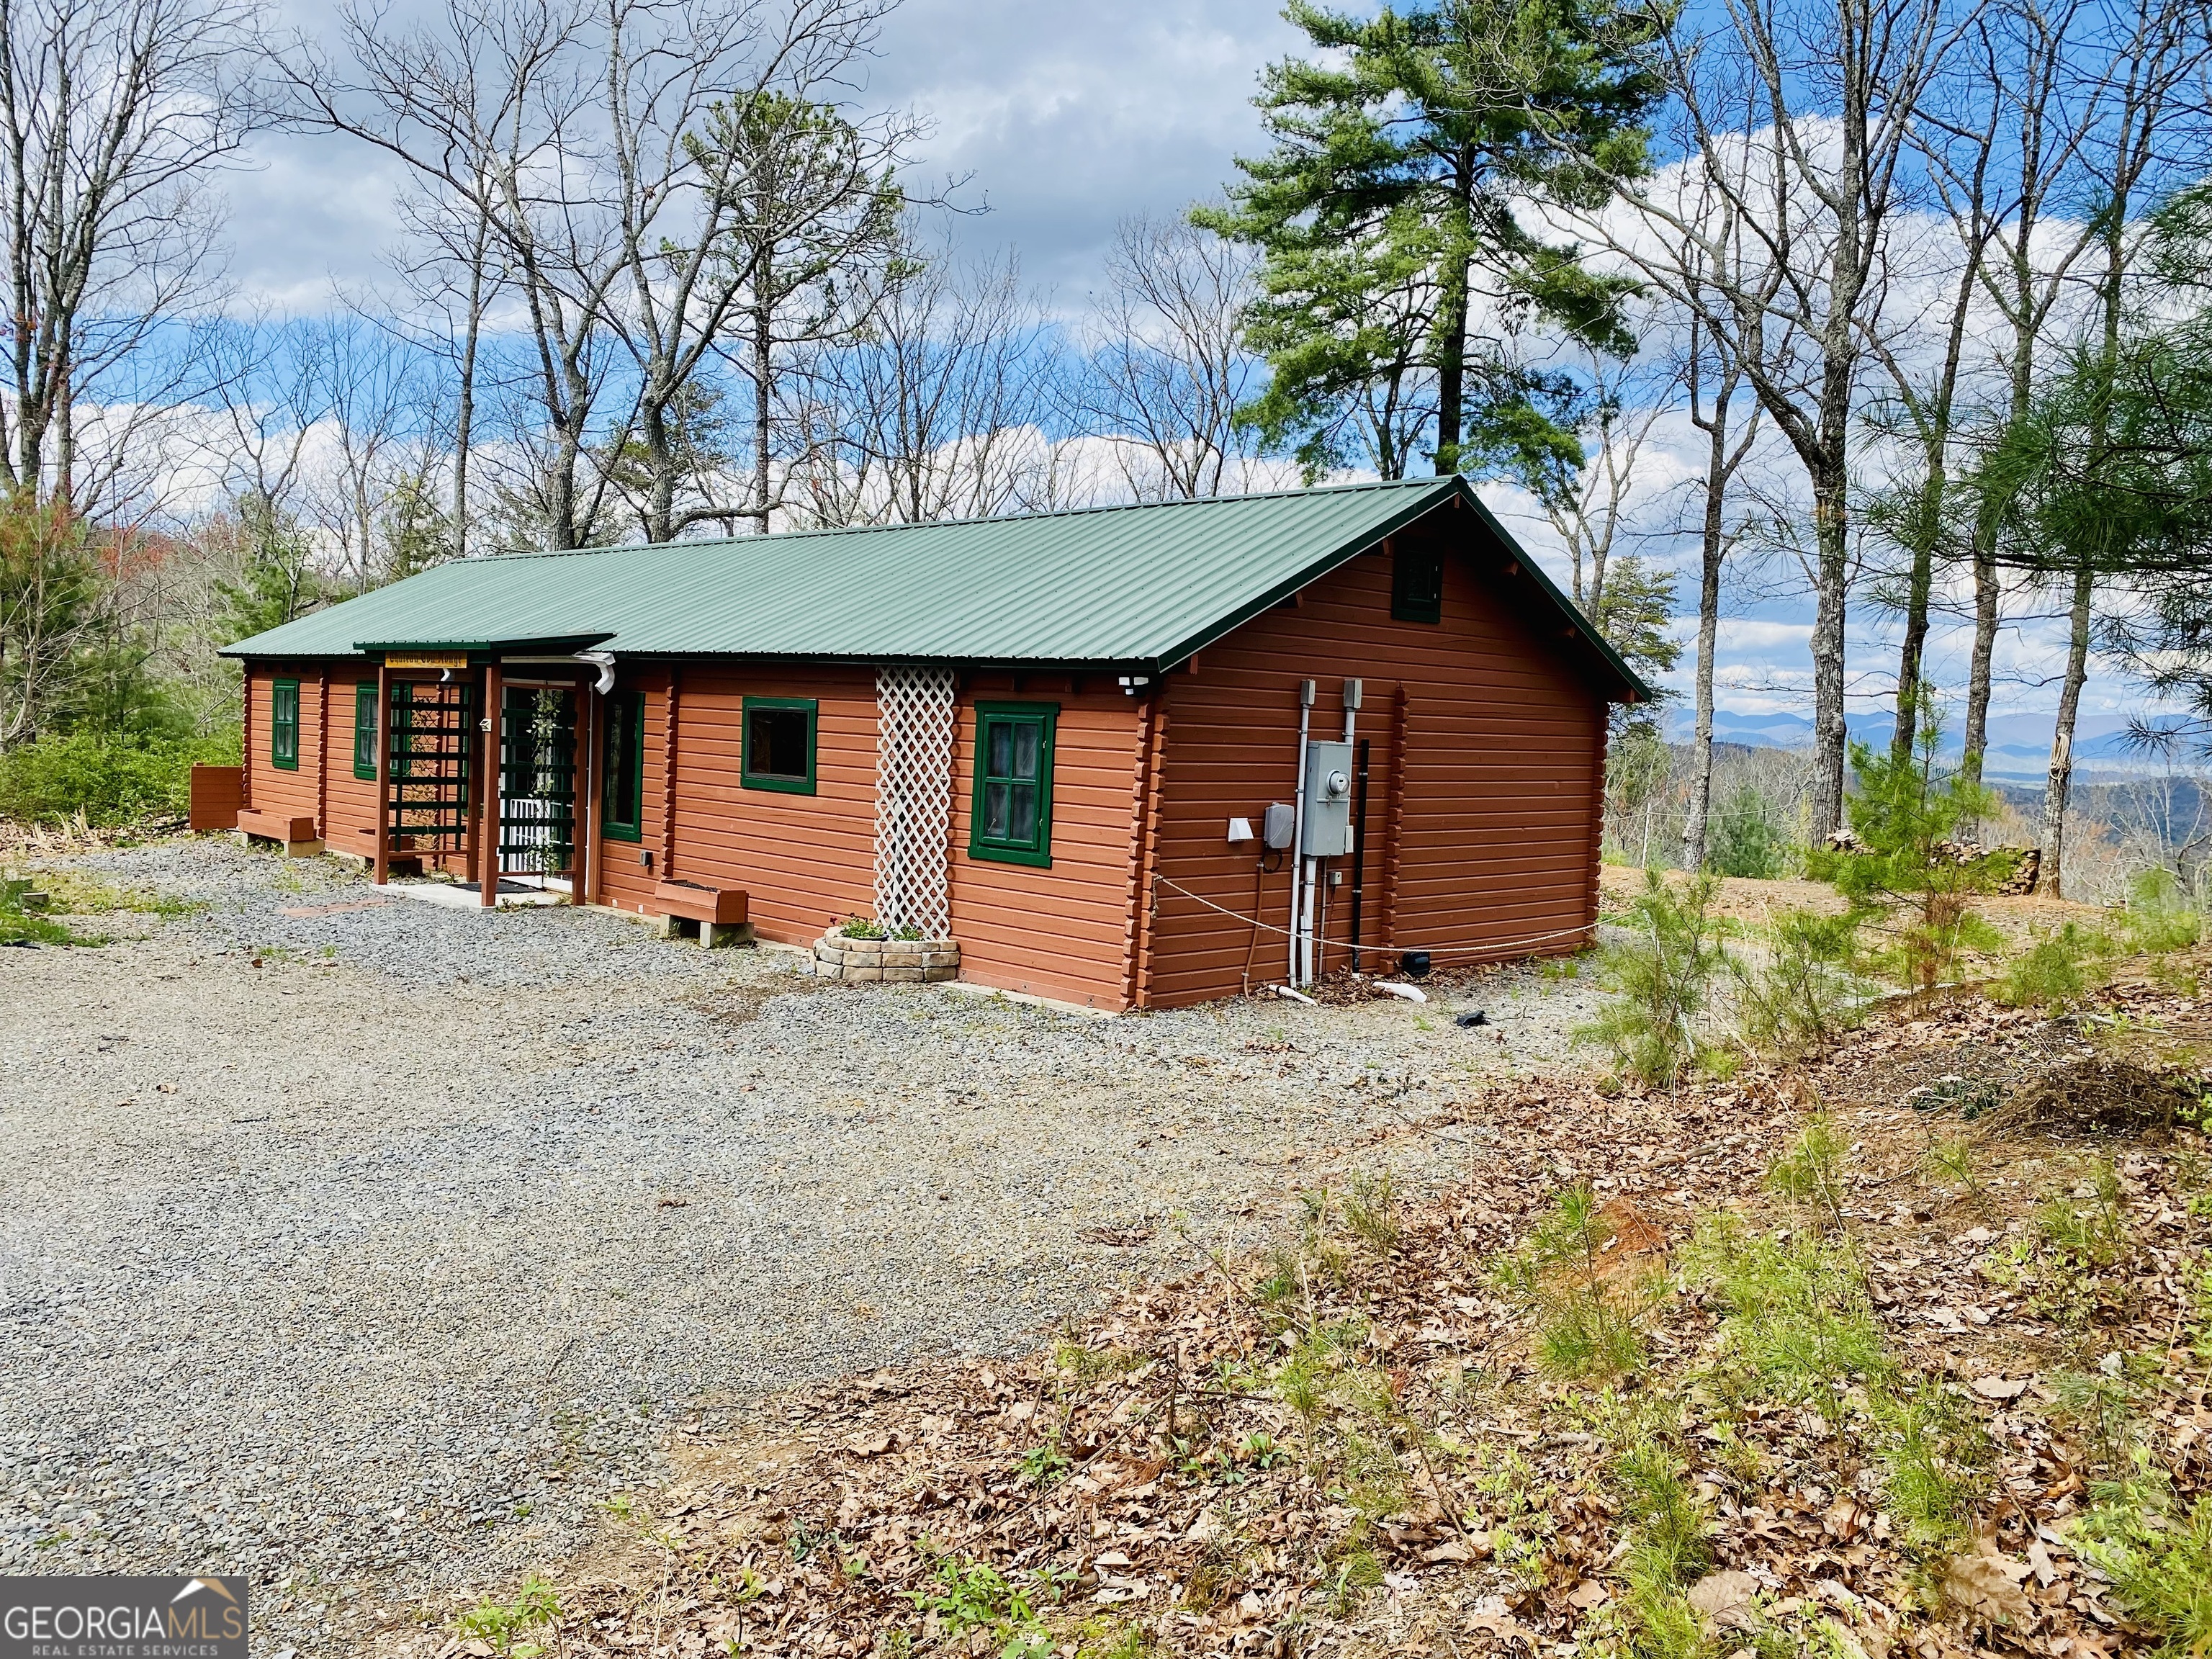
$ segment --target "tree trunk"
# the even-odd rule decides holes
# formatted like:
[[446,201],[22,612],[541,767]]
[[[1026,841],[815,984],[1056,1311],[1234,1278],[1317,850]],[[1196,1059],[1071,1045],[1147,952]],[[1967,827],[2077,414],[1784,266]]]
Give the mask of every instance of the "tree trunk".
[[1838,448],[1814,479],[1817,560],[1817,609],[1810,649],[1814,670],[1815,712],[1814,716],[1815,774],[1813,790],[1811,834],[1816,844],[1842,828],[1847,744],[1844,702],[1845,587],[1849,561],[1848,532],[1841,453]]
[[[1896,757],[1909,755],[1913,749],[1919,721],[1923,670],[1933,586],[1933,556],[1946,478],[1943,434],[1940,432],[1928,446],[1928,472],[1923,486],[1925,493],[1914,524],[1904,634],[1900,649],[1892,750]],[[1948,409],[1937,417],[1948,422]]]
[[1722,513],[1727,477],[1722,470],[1725,436],[1724,404],[1716,417],[1704,524],[1695,687],[1694,756],[1690,794],[1684,829],[1684,866],[1692,874],[1705,868],[1711,811],[1714,710],[1714,666],[1724,547]]
[[2001,589],[1994,548],[1978,542],[1974,550],[1975,629],[1970,666],[1963,738],[1965,752],[1961,771],[1970,782],[1978,783],[1982,775],[1993,673],[1994,649],[2000,621]]
[[772,317],[763,309],[757,309],[752,318],[754,420],[755,510],[752,514],[757,534],[769,534],[771,503],[771,428]]
[[1457,160],[1453,183],[1454,228],[1458,244],[1449,258],[1438,332],[1437,433],[1434,470],[1440,477],[1456,473],[1464,427],[1464,379],[1469,303],[1469,276],[1474,164],[1471,154],[1462,151]]
[[647,391],[641,410],[648,472],[646,537],[648,542],[663,543],[673,540],[675,465],[669,428],[668,410],[672,394],[665,384],[665,366],[656,362],[648,368]]
[[2076,570],[2070,616],[2069,649],[2052,742],[2043,813],[2039,886],[2052,897],[2063,897],[2064,836],[2072,772],[2071,749],[2081,695],[2085,681],[2090,635],[2094,571],[2085,561]]
[[489,228],[489,215],[480,211],[470,269],[470,282],[457,394],[452,506],[453,544],[457,557],[467,557],[469,544],[469,467],[472,445],[476,375],[483,313],[483,272]]

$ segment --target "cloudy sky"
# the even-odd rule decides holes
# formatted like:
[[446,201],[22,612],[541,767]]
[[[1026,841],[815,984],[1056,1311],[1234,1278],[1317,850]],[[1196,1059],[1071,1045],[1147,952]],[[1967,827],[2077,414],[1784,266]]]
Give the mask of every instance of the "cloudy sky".
[[[1250,101],[1261,65],[1293,49],[1300,37],[1280,19],[1279,0],[1119,0],[1090,6],[1058,0],[908,0],[890,17],[863,95],[872,104],[916,108],[934,123],[923,175],[968,177],[957,199],[975,211],[954,220],[955,235],[976,248],[1018,247],[1027,277],[1079,308],[1119,219],[1140,213],[1174,213],[1193,200],[1218,195],[1237,154],[1260,147],[1259,123]],[[234,271],[249,292],[285,309],[314,310],[325,302],[333,279],[357,287],[380,280],[382,252],[397,240],[392,203],[399,179],[348,143],[286,137],[264,144],[257,169],[232,179]],[[296,0],[288,9],[303,29],[321,30],[328,10]]]
[[[1262,144],[1252,99],[1260,68],[1299,46],[1273,0],[1116,0],[1111,4],[1031,3],[1029,0],[906,0],[887,25],[864,95],[877,106],[912,106],[934,123],[924,160],[929,174],[967,177],[959,198],[975,212],[953,221],[954,237],[976,251],[1012,246],[1026,276],[1066,312],[1081,311],[1118,220],[1137,214],[1167,215],[1219,191],[1237,155]],[[284,137],[264,145],[257,167],[232,179],[234,270],[246,299],[283,313],[312,313],[328,306],[335,285],[362,294],[386,281],[384,256],[398,240],[392,204],[398,177],[343,142]],[[1768,594],[1727,622],[1718,661],[1723,705],[1743,714],[1809,713],[1808,611],[1801,585],[1779,570]],[[2032,748],[2047,743],[2063,641],[2055,623],[2033,622],[2008,634],[2002,650],[1997,735]],[[1895,662],[1884,623],[1861,607],[1851,654],[1856,710],[1882,706]],[[1650,447],[1648,526],[1665,525],[1674,513],[1658,498],[1696,467],[1692,433],[1678,422]],[[2126,687],[2108,674],[2093,678],[2084,705],[2083,739],[2119,728],[2131,703]],[[1556,564],[1556,543],[1526,503],[1502,488],[1487,493],[1541,556]],[[1948,685],[1962,684],[1967,637],[1958,625],[1940,625],[1933,644],[1937,672]],[[1687,538],[1659,535],[1641,549],[1670,563],[1695,556]],[[291,10],[301,27],[319,31],[327,15],[307,0],[295,0]]]

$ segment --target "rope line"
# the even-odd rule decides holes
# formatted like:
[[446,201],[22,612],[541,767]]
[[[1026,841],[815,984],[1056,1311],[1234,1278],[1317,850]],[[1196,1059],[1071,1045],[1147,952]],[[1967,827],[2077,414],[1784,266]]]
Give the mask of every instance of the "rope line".
[[[1568,929],[1514,939],[1468,943],[1425,947],[1432,957],[1445,955],[1484,954],[1595,933],[1596,922]],[[1257,929],[1289,938],[1292,931],[1229,908],[1156,872],[1152,878],[1156,889],[1163,887],[1187,897],[1208,908]],[[1327,948],[1390,957],[1400,953],[1395,946],[1352,945],[1341,941],[1329,941]]]

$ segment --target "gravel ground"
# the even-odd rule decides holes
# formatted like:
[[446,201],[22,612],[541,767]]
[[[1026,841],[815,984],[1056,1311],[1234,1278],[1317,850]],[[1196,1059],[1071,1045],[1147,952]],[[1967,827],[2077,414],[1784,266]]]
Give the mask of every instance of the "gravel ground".
[[[108,883],[194,900],[190,915],[101,917],[115,945],[0,955],[0,1572],[243,1570],[267,1586],[254,1610],[258,1651],[341,1650],[364,1607],[496,1580],[572,1549],[609,1492],[651,1481],[665,1431],[683,1416],[729,1411],[760,1390],[936,1351],[1011,1352],[1132,1274],[1169,1270],[1272,1226],[1294,1189],[1387,1168],[1416,1185],[1480,1158],[1484,1132],[1438,1110],[1487,1075],[1556,1066],[1591,1000],[1587,982],[1510,969],[1424,1007],[1389,1000],[1311,1010],[1271,1000],[1107,1020],[933,986],[845,986],[806,978],[792,952],[699,951],[608,913],[537,908],[484,915],[382,897],[333,861],[291,862],[204,840],[76,860]],[[1478,1005],[1493,1024],[1467,1030],[1449,1016]]]

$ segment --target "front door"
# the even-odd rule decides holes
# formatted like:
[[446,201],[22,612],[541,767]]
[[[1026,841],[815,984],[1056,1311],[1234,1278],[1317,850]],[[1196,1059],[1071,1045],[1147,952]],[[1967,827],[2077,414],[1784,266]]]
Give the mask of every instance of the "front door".
[[567,876],[574,867],[575,852],[576,694],[574,687],[508,686],[505,688],[502,726],[499,853],[500,873],[547,878]]

